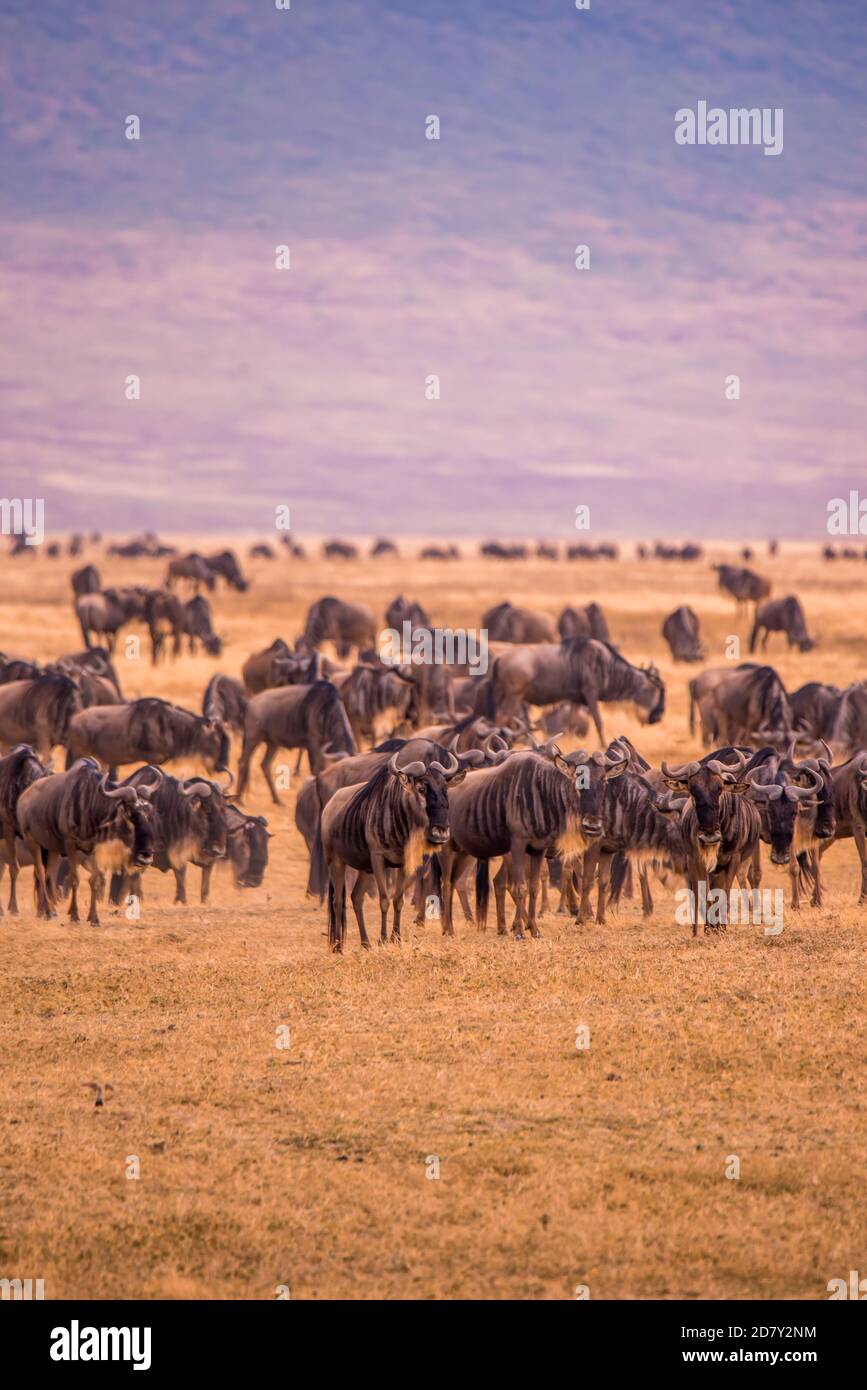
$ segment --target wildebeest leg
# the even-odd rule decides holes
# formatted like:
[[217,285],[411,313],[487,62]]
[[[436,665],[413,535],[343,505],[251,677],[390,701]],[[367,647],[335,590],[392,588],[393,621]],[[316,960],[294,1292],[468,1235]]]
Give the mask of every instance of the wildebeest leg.
[[401,940],[400,929],[400,923],[406,879],[403,868],[396,870],[392,903],[393,919],[391,941],[399,944]]
[[501,865],[493,879],[495,896],[497,923],[497,932],[498,936],[506,935],[506,894],[509,878],[509,871],[507,858],[503,858]]
[[209,900],[210,885],[213,865],[202,866],[201,877],[200,902],[205,905]]
[[302,761],[305,751],[303,747],[298,748],[294,771],[297,778],[300,774],[302,769]]
[[861,866],[861,884],[858,902],[862,905],[867,899],[867,843],[865,843],[865,831],[863,826],[853,820],[853,834]]
[[527,879],[526,866],[527,850],[525,842],[512,837],[510,855],[511,873],[511,889],[516,905],[516,917],[512,927],[516,939],[523,939],[522,927],[528,923],[527,898]]
[[237,794],[239,800],[243,798],[248,788],[250,763],[253,755],[262,740],[258,734],[254,735],[249,733],[245,730],[241,753],[239,758],[238,789]]
[[[15,847],[15,834],[13,829],[7,828],[4,838],[9,866],[11,886],[9,902],[9,912],[17,916],[18,912],[16,893],[17,875],[18,871],[17,858]],[[1,900],[0,902],[0,918],[4,915]]]
[[811,905],[817,907],[822,905],[822,894],[820,874],[820,865],[821,859],[820,855],[816,849],[809,850],[808,859],[814,882],[813,892],[811,898]]
[[90,924],[97,927],[101,925],[98,917],[97,904],[101,897],[105,883],[105,875],[95,864],[90,873],[91,898],[88,919]]
[[381,919],[380,924],[380,943],[385,944],[388,938],[387,929],[387,920],[391,897],[388,881],[388,873],[383,854],[371,852],[371,863],[374,877],[379,896],[379,902]]
[[608,891],[610,884],[613,854],[602,851],[599,855],[596,922],[600,925],[605,924],[605,909]]
[[532,937],[536,939],[540,938],[542,934],[538,927],[536,913],[540,879],[544,863],[542,854],[530,856],[530,865],[528,895],[529,901],[529,929]]
[[335,859],[329,866],[329,942],[332,952],[342,953],[344,944],[346,924],[346,876],[347,868],[343,860]]
[[35,906],[37,917],[50,918],[49,902],[45,878],[45,867],[43,863],[41,847],[32,839],[27,837],[25,841],[33,859],[34,871],[34,886]]
[[760,887],[762,875],[761,862],[761,841],[757,841],[752,853],[751,862],[749,873],[749,882],[751,888],[756,889]]
[[79,871],[79,859],[76,851],[67,847],[67,856],[69,867],[70,900],[69,917],[71,922],[76,923],[80,921],[78,905]]
[[790,905],[793,910],[800,910],[799,882],[801,871],[801,867],[797,854],[793,852],[790,856],[789,869],[791,889],[791,901]]
[[269,741],[261,763],[261,769],[271,793],[272,801],[277,805],[281,804],[280,799],[277,793],[274,783],[271,770],[274,759],[278,751],[278,745]]
[[370,950],[370,942],[364,920],[363,905],[369,876],[360,872],[357,877],[351,892],[351,900],[359,930],[361,947],[366,950]]
[[596,876],[602,853],[600,845],[592,844],[584,851],[580,906],[577,915],[578,923],[590,920],[592,916],[591,895],[593,883]]
[[642,912],[644,916],[652,916],[654,908],[653,900],[649,882],[648,870],[646,864],[639,867],[639,878],[641,891],[642,907]]
[[174,903],[187,905],[186,884],[187,865],[184,865],[180,868],[174,868],[173,871],[175,877],[176,889]]
[[543,859],[541,866],[541,901],[540,910],[543,916],[549,912],[549,899],[548,895],[549,877],[549,871],[547,859]]
[[455,889],[458,894],[466,922],[472,924],[474,920],[467,887],[469,873],[472,866],[472,859],[468,856],[466,861],[455,881]]
[[[441,863],[443,925],[442,932],[444,936],[454,936],[453,917],[453,903],[456,887],[465,910],[469,905],[465,888],[459,888],[459,881],[474,861],[471,856],[449,844],[443,848],[440,855]],[[467,919],[472,923],[475,919],[471,914]]]
[[595,696],[588,695],[586,701],[586,705],[594,724],[601,748],[605,746],[605,742],[603,728],[600,711]]

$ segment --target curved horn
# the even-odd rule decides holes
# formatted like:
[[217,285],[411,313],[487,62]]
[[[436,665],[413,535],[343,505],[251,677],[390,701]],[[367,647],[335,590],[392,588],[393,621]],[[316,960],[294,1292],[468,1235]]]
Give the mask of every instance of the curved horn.
[[782,795],[784,790],[783,786],[773,783],[769,784],[759,783],[753,780],[754,773],[752,777],[747,778],[749,787],[758,799],[770,801],[779,799]]
[[435,760],[431,762],[430,766],[442,772],[444,776],[449,777],[455,774],[460,768],[460,764],[456,755],[449,750],[450,763],[445,766]]
[[495,753],[504,749],[508,749],[509,745],[495,730],[487,736],[483,741],[482,746],[482,750],[485,754],[490,753]]
[[181,788],[182,794],[186,797],[197,795],[201,797],[209,797],[212,792],[211,784],[200,779],[192,782],[183,784]]
[[234,781],[234,774],[227,768],[224,770],[228,779],[222,789],[224,795],[227,795]]
[[683,780],[696,774],[700,769],[700,764],[697,760],[672,768],[663,760],[661,764],[661,768],[664,775],[673,780]]
[[146,784],[137,786],[136,790],[139,798],[149,800],[157,791],[162,784],[163,780],[163,774],[161,770],[153,765],[149,765],[150,770],[156,774],[156,780]]
[[425,763],[417,759],[402,767],[398,767],[397,761],[400,749],[392,755],[388,765],[389,770],[395,774],[403,774],[416,777],[422,775],[426,770]]
[[814,798],[816,794],[823,785],[823,777],[819,772],[811,768],[807,767],[803,769],[813,780],[814,785],[810,787],[799,787],[792,785],[786,787],[786,794],[789,800],[805,801]]
[[122,800],[129,804],[133,804],[138,799],[136,789],[131,786],[119,786],[112,790],[108,790],[108,773],[104,772],[99,783],[99,790],[108,798],[114,800]]

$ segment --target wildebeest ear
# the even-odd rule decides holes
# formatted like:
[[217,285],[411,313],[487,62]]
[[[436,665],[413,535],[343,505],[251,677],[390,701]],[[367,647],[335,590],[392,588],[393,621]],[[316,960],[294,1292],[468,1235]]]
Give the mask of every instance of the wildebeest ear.
[[574,777],[575,769],[558,750],[554,755],[553,760],[554,764],[559,772],[565,776],[571,781]]
[[688,785],[687,779],[679,779],[668,777],[664,777],[662,779],[669,788],[674,791],[683,791]]
[[750,782],[741,780],[726,786],[726,790],[731,794],[736,795],[740,795],[744,794],[750,790]]
[[447,786],[449,790],[463,781],[467,775],[468,769],[462,767],[459,771],[451,775],[447,780]]

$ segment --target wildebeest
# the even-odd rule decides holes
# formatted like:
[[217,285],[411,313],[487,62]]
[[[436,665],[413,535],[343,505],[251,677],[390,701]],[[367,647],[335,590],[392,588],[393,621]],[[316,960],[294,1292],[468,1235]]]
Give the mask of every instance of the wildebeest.
[[9,749],[24,742],[35,747],[43,761],[47,760],[53,747],[66,743],[72,720],[84,708],[81,693],[75,681],[67,675],[57,672],[46,672],[31,680],[21,680],[0,685],[0,748]]
[[90,563],[72,572],[71,582],[74,593],[78,596],[90,593],[100,592],[101,584],[99,573],[95,566]]
[[738,608],[749,602],[757,603],[770,595],[771,583],[748,568],[732,566],[724,562],[711,566],[718,574],[719,587],[734,597]]
[[[151,803],[155,811],[152,866],[161,872],[173,872],[175,879],[175,904],[187,904],[186,877],[188,863],[192,863],[204,869],[226,855],[228,831],[223,790],[212,782],[199,778],[178,779],[161,773],[159,783],[151,795]],[[142,899],[140,868],[132,866],[125,871],[117,871],[112,879],[110,900],[116,904],[129,895]],[[120,786],[138,788],[153,783],[155,768],[146,766],[133,772]]]
[[237,557],[233,551],[226,549],[226,550],[205,556],[205,561],[212,573],[223,578],[229,586],[240,592],[246,592],[250,585],[243,575]]
[[398,552],[397,547],[392,541],[382,538],[378,538],[372,545],[370,551],[371,558],[377,558],[386,555],[397,555]]
[[[241,888],[252,888],[260,886],[263,881],[269,855],[268,840],[273,837],[265,817],[260,815],[246,815],[237,807],[226,801],[225,808],[228,841],[226,859],[231,869],[235,886]],[[207,865],[202,871],[201,899],[203,903],[208,901],[210,879],[213,865]]]
[[249,553],[250,558],[259,558],[273,560],[277,558],[276,553],[270,545],[266,543],[258,543],[250,546]]
[[846,762],[829,770],[833,785],[836,822],[833,840],[826,840],[820,848],[822,858],[832,844],[844,839],[853,838],[860,861],[860,884],[857,902],[859,906],[867,903],[867,751],[862,750]]
[[376,627],[374,615],[365,605],[346,602],[329,595],[315,602],[308,611],[303,636],[305,642],[312,648],[317,648],[326,640],[334,641],[340,659],[346,658],[354,645],[360,649],[375,645]]
[[312,773],[316,773],[326,766],[326,753],[356,752],[356,747],[343,703],[335,686],[327,681],[318,681],[313,684],[283,687],[263,691],[250,699],[245,716],[243,744],[239,763],[238,798],[243,798],[248,788],[250,761],[257,747],[264,742],[266,747],[261,766],[274,804],[280,804],[271,770],[274,758],[280,748],[301,748],[307,752]]
[[354,544],[337,540],[331,540],[324,543],[322,549],[323,557],[327,559],[338,559],[353,560],[358,558],[358,549]]
[[[362,946],[369,947],[362,908],[367,875],[372,874],[378,890],[381,918],[381,940],[387,939],[388,909],[392,909],[392,940],[400,940],[400,920],[405,886],[422,864],[425,852],[439,851],[449,840],[449,793],[467,774],[455,756],[448,754],[446,763],[405,760],[400,749],[363,786],[346,786],[335,793],[324,808],[321,820],[322,847],[329,877],[328,892],[329,942],[333,951],[342,952],[346,928],[346,869],[353,868],[359,873],[351,894]],[[388,869],[398,870],[390,883]]]
[[750,638],[750,653],[754,652],[760,635],[762,650],[766,649],[769,635],[772,631],[785,633],[789,649],[796,647],[802,652],[810,650],[817,645],[817,639],[809,638],[803,608],[797,596],[791,594],[785,597],[766,601],[757,605],[754,622]]
[[836,748],[845,753],[853,753],[867,744],[867,685],[863,682],[854,682],[841,693],[833,716],[828,741]]
[[229,739],[221,723],[155,697],[144,697],[125,705],[95,707],[81,711],[70,720],[66,737],[68,765],[88,755],[112,769],[135,762],[159,765],[180,757],[198,757],[210,771],[226,771],[229,752]]
[[776,671],[770,666],[741,667],[714,686],[710,694],[720,739],[728,745],[760,741],[788,743],[795,734],[793,713],[784,684]]
[[556,545],[544,542],[538,542],[535,550],[536,558],[554,561],[558,560],[558,550]]
[[447,547],[435,545],[429,545],[422,548],[419,554],[419,560],[427,560],[446,561],[460,558],[460,553],[457,547],[451,544]]
[[[662,771],[667,785],[686,794],[688,799],[681,813],[680,827],[687,859],[688,886],[692,894],[690,913],[694,937],[698,932],[699,921],[704,917],[703,903],[713,890],[720,889],[726,894],[726,902],[734,879],[744,865],[749,865],[762,828],[758,811],[745,794],[751,789],[742,774],[747,758],[740,753],[735,767],[713,758],[673,767],[662,761]],[[724,908],[716,925],[723,929],[728,917]]]
[[[27,744],[20,744],[0,759],[0,835],[5,846],[6,860],[10,869],[11,888],[8,909],[14,915],[18,915],[17,893],[18,863],[16,852],[16,838],[22,834],[18,814],[18,802],[21,795],[32,782],[47,775],[47,771],[33,749]],[[4,915],[0,904],[0,918]]]
[[[821,903],[821,885],[819,873],[819,851],[823,843],[834,837],[836,823],[834,794],[830,756],[798,762],[794,756],[795,745],[793,740],[786,754],[782,756],[769,746],[760,750],[748,761],[742,775],[750,785],[750,796],[760,807],[762,840],[770,845],[772,863],[789,867],[791,887],[791,906],[796,910],[800,905],[799,887],[802,874],[811,879],[814,885],[813,905]],[[761,877],[759,854],[756,848],[751,879],[752,887],[758,887]],[[810,780],[806,788],[800,781],[804,776]]]
[[673,658],[678,661],[691,662],[703,660],[704,654],[700,640],[698,617],[692,608],[686,605],[682,605],[673,611],[663,622],[662,633],[670,648]]
[[117,676],[108,651],[102,648],[92,648],[81,653],[66,655],[46,667],[46,673],[54,672],[66,675],[74,680],[80,692],[83,708],[99,705],[123,703],[123,697]]
[[832,743],[836,719],[844,693],[839,687],[818,682],[808,682],[789,696],[796,729],[800,736],[809,737],[817,741],[823,738]]
[[720,733],[716,723],[716,712],[712,705],[712,695],[714,688],[737,671],[757,669],[757,663],[743,662],[734,667],[730,665],[706,669],[688,682],[689,702],[689,732],[694,735],[696,712],[701,715],[701,735],[703,743],[707,746],[712,741],[719,741]]
[[639,721],[654,724],[664,716],[666,687],[652,662],[646,669],[633,666],[609,644],[590,638],[578,637],[557,643],[544,643],[516,647],[513,651],[498,656],[489,677],[485,712],[490,719],[503,720],[520,713],[521,704],[547,705],[565,700],[587,706],[602,744],[604,740],[599,704],[614,701],[631,701]]
[[554,627],[552,621],[544,614],[526,608],[514,606],[507,600],[484,612],[481,619],[481,628],[487,631],[489,641],[504,641],[516,644],[550,642],[554,639]]
[[38,916],[56,916],[53,877],[61,856],[68,860],[71,891],[70,921],[79,922],[77,895],[81,863],[89,869],[91,894],[88,922],[98,927],[97,903],[104,887],[106,871],[143,868],[152,862],[154,841],[153,812],[148,800],[157,786],[113,786],[92,760],[82,759],[66,771],[40,778],[23,791],[18,802],[18,816],[22,838],[33,858]]
[[207,560],[199,552],[192,552],[184,556],[177,556],[170,559],[165,578],[165,588],[171,588],[175,579],[187,579],[192,583],[197,594],[203,584],[210,591],[215,590],[216,576]]
[[22,658],[8,656],[4,653],[0,653],[0,684],[5,684],[13,681],[34,680],[43,672],[38,663]]
[[283,639],[278,637],[265,650],[253,654],[247,659],[242,668],[242,678],[246,690],[251,696],[277,684],[274,668],[275,662],[292,659],[291,649]]
[[360,748],[366,739],[373,743],[391,734],[406,716],[412,695],[412,677],[407,668],[360,662],[346,678],[340,681],[339,689],[356,745]]
[[188,648],[191,655],[195,653],[197,643],[200,642],[209,655],[216,656],[222,652],[222,639],[213,629],[211,608],[207,599],[198,593],[183,605],[182,630],[188,641]]
[[176,594],[167,589],[156,589],[148,594],[145,604],[145,618],[150,636],[152,663],[156,665],[165,648],[167,637],[172,636],[172,655],[176,658],[181,656],[184,619],[184,607]]
[[482,558],[490,558],[506,560],[523,560],[527,558],[527,547],[519,543],[504,544],[498,541],[491,541],[480,544],[479,553]]
[[580,607],[566,606],[558,618],[557,627],[561,640],[579,636],[588,636],[610,643],[610,634],[606,618],[600,605],[593,601]]
[[520,938],[526,925],[534,938],[540,935],[534,912],[543,855],[559,854],[568,859],[581,852],[602,833],[602,805],[606,781],[621,774],[627,765],[624,757],[608,759],[604,753],[589,755],[584,751],[564,757],[555,745],[549,746],[550,758],[535,752],[516,752],[494,767],[478,770],[451,802],[451,844],[443,857],[444,897],[443,934],[452,934],[452,888],[471,856],[478,861],[476,880],[477,925],[484,926],[489,891],[488,860],[508,853],[511,890],[516,902],[515,935]]
[[422,605],[415,601],[406,599],[403,594],[398,594],[385,611],[385,623],[386,627],[402,633],[403,622],[410,622],[413,628],[431,628],[431,621],[427,612]]
[[110,652],[114,652],[117,634],[122,626],[131,621],[143,618],[149,590],[139,587],[120,590],[110,588],[100,593],[86,593],[76,598],[75,608],[86,648],[92,645],[91,634],[95,633],[100,638],[104,638]]
[[202,712],[205,718],[219,722],[225,727],[237,733],[242,733],[248,701],[244,688],[238,680],[222,673],[216,673],[210,680],[204,692]]

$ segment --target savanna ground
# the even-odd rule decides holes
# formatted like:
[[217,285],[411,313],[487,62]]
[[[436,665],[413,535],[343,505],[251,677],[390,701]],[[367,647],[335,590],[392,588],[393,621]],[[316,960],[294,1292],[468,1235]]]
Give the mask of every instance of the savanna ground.
[[[652,922],[632,900],[604,928],[547,915],[543,941],[514,942],[458,923],[456,940],[444,942],[435,923],[408,929],[405,944],[361,952],[351,926],[346,958],[328,956],[322,910],[303,896],[307,857],[291,816],[297,782],[274,809],[256,768],[249,805],[276,830],[265,885],[239,893],[218,874],[210,908],[172,906],[173,882],[152,872],[139,923],[103,911],[103,927],[36,922],[26,871],[21,918],[0,923],[4,967],[0,1008],[0,1276],[44,1278],[47,1298],[274,1298],[282,1285],[296,1298],[570,1298],[581,1284],[596,1298],[825,1298],[828,1279],[865,1267],[865,915],[856,905],[857,857],[850,841],[826,856],[827,906],[786,914],[784,932],[770,939],[754,924],[695,940],[674,918],[674,896],[657,884]],[[706,563],[431,562],[295,563],[252,563],[249,594],[218,592],[215,623],[228,642],[219,663],[202,656],[159,667],[118,657],[127,694],[156,693],[196,708],[215,668],[237,674],[249,652],[300,631],[307,604],[328,591],[370,603],[379,614],[398,590],[420,599],[438,622],[477,627],[482,609],[505,597],[557,614],[565,602],[601,600],[620,648],[634,662],[654,657],[668,684],[665,722],[646,730],[619,709],[605,712],[606,735],[626,732],[652,761],[699,755],[685,720],[688,668],[672,664],[659,632],[663,616],[681,601],[697,609],[711,665],[723,662],[726,636],[748,633]],[[802,656],[773,638],[768,654],[792,689],[814,676],[842,684],[865,674],[867,564],[821,562],[817,543],[754,561],[779,593],[798,592],[822,647]],[[43,659],[80,648],[67,577],[75,562],[37,557],[1,561],[0,649]],[[164,562],[106,560],[92,552],[106,582],[160,582]],[[96,1110],[89,1081],[114,1085],[112,1099]],[[764,886],[788,885],[765,857]],[[590,1049],[576,1049],[577,1025],[590,1027]],[[140,1181],[126,1178],[131,1155],[140,1159]],[[741,1178],[725,1178],[736,1155]],[[438,1156],[440,1179],[425,1176]]]

